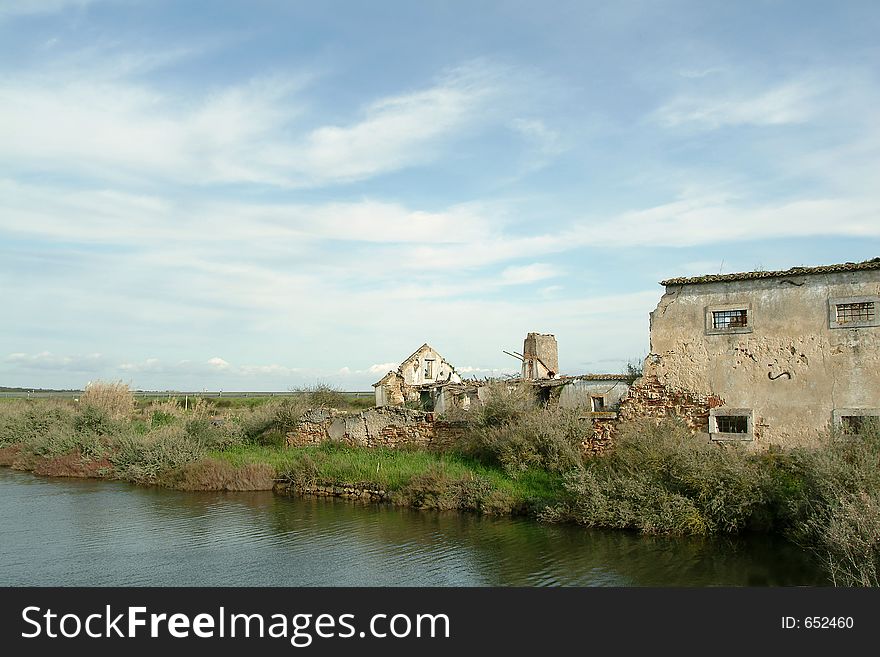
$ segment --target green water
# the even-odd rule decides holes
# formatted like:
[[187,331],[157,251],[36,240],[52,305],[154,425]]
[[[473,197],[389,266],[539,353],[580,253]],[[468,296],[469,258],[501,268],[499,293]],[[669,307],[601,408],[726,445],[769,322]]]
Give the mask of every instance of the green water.
[[528,519],[486,518],[470,514],[424,512],[320,498],[289,498],[266,492],[240,493],[187,493],[114,482],[43,478],[0,467],[0,585],[281,586],[777,586],[827,584],[818,568],[793,545],[761,536],[734,540],[703,540],[644,537],[630,533],[546,525]]

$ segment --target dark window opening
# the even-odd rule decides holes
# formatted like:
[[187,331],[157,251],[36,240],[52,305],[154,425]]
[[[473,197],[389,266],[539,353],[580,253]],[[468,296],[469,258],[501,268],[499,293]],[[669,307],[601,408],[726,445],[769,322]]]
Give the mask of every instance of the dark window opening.
[[732,433],[743,434],[748,433],[748,416],[715,416],[717,431],[720,433]]
[[551,388],[548,386],[543,386],[538,389],[537,393],[537,397],[540,405],[545,406],[549,405],[551,398]]
[[431,359],[426,359],[424,369],[424,376],[427,378],[433,378],[433,369],[434,361]]
[[718,311],[712,311],[713,329],[718,329],[723,330],[737,328],[743,328],[748,326],[747,309],[736,309],[738,310]]
[[420,405],[422,410],[429,412],[434,410],[434,401],[433,396],[430,391],[420,391]]
[[866,428],[866,416],[841,416],[841,429],[844,434],[860,434],[864,432]]
[[591,407],[593,412],[601,412],[605,410],[605,402],[604,397],[600,396],[591,396]]
[[857,322],[873,322],[875,318],[875,302],[858,302],[856,303],[848,303],[836,304],[836,320],[838,324],[845,324]]

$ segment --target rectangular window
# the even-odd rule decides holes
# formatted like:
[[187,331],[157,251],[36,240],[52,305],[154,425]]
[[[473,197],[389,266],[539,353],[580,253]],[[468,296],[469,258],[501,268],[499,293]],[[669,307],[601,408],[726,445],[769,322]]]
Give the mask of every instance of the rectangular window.
[[751,304],[745,301],[744,303],[717,305],[705,307],[705,331],[707,335],[751,333],[753,329],[753,321]]
[[737,309],[735,310],[713,311],[712,316],[712,323],[713,329],[722,330],[726,330],[736,328],[744,328],[748,326],[748,318],[746,309]]
[[601,412],[605,411],[605,400],[603,396],[591,396],[591,410],[594,412]]
[[836,310],[836,320],[838,324],[850,324],[854,322],[872,322],[875,318],[875,305],[873,301],[868,302],[850,303],[845,303],[835,304]]
[[709,426],[709,432],[711,440],[726,441],[734,441],[753,440],[753,414],[751,409],[731,408],[722,407],[720,408],[710,409]]
[[877,308],[880,303],[880,296],[862,296],[860,297],[842,297],[829,299],[829,325],[831,329],[840,328],[850,329],[855,328],[876,327],[880,326],[880,317],[878,317]]
[[720,433],[732,433],[743,434],[748,433],[748,416],[716,416],[717,431]]
[[433,378],[433,367],[434,361],[430,359],[427,359],[423,362],[425,363],[424,372],[424,376],[427,378]]
[[833,425],[843,434],[854,436],[862,435],[880,430],[880,409],[874,408],[846,408],[842,409],[835,409],[832,414]]

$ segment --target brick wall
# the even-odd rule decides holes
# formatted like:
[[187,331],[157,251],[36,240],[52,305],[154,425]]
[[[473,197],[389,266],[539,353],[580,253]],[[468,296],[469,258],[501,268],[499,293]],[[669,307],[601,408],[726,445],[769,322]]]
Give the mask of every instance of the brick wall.
[[652,418],[658,420],[665,418],[680,418],[695,432],[708,432],[708,424],[709,410],[723,405],[724,401],[720,397],[713,395],[705,395],[669,387],[660,382],[656,376],[645,376],[630,388],[627,396],[621,400],[619,411],[620,421],[626,421],[641,418]]

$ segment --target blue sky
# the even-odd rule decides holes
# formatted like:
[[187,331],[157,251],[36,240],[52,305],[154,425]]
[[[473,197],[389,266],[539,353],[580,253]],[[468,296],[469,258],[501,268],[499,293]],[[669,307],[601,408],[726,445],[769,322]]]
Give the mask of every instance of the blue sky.
[[142,389],[286,390],[320,381],[361,391],[427,340],[468,376],[498,375],[517,367],[501,350],[519,350],[528,330],[557,334],[562,373],[613,372],[648,352],[648,315],[663,292],[657,281],[674,276],[859,261],[880,255],[880,2],[269,2],[141,2],[134,0],[0,0],[0,279],[4,321],[0,322],[0,386],[80,387],[92,379],[122,380]]

